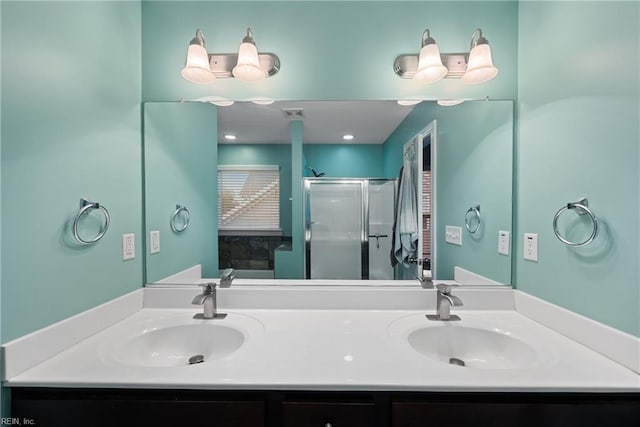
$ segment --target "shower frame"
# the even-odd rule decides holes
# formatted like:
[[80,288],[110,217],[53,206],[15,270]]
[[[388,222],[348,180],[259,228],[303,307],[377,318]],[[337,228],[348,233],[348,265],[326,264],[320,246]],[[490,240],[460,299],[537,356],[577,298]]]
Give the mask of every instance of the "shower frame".
[[391,178],[352,178],[317,177],[313,178],[303,178],[304,206],[304,214],[305,228],[304,232],[305,244],[305,279],[311,279],[311,237],[312,239],[311,225],[310,194],[312,185],[337,184],[359,184],[361,192],[361,203],[362,203],[360,240],[361,256],[361,280],[369,280],[369,204],[369,187],[371,182],[394,182],[394,219],[395,217],[395,200],[397,196],[397,179]]

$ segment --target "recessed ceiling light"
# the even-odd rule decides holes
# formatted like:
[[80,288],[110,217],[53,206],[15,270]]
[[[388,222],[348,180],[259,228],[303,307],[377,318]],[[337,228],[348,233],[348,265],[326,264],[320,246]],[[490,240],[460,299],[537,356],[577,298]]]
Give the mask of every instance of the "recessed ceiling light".
[[350,134],[346,134],[344,135],[343,136],[343,140],[352,140],[354,139],[354,135]]
[[397,103],[402,106],[413,106],[423,101],[419,99],[405,99],[403,100],[397,100]]
[[439,99],[437,102],[438,105],[443,106],[454,106],[462,103],[465,101],[462,99]]
[[232,141],[237,139],[237,137],[235,135],[231,134],[225,134],[224,137],[226,140],[230,140]]

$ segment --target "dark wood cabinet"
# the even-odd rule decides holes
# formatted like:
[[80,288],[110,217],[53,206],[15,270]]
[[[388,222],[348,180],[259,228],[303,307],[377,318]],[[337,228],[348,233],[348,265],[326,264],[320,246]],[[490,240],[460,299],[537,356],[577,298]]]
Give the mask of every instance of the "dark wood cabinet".
[[397,396],[392,403],[392,427],[460,426],[505,427],[600,427],[610,425],[618,427],[627,426],[635,426],[640,418],[640,395],[537,393],[491,393],[420,394],[416,393],[408,396]]
[[371,427],[376,425],[376,419],[375,415],[376,409],[374,403],[350,403],[328,402],[283,402],[283,427],[338,427],[342,426],[357,427]]
[[238,395],[201,392],[203,393],[178,391],[174,392],[134,391],[107,391],[56,390],[49,389],[45,391],[27,392],[20,390],[13,390],[12,403],[12,418],[33,420],[33,424],[39,427],[107,427],[131,425],[145,427],[170,426],[209,427],[214,426],[237,427],[264,427],[266,406],[262,396],[244,396],[238,400]]
[[636,426],[640,416],[640,393],[508,393],[360,392],[260,391],[150,390],[14,388],[12,392],[12,417],[22,420],[32,420],[31,424],[41,427],[53,426],[78,427],[110,427],[117,425],[153,426],[168,425],[246,427],[426,427],[432,426],[481,427],[599,427],[609,425],[617,427]]

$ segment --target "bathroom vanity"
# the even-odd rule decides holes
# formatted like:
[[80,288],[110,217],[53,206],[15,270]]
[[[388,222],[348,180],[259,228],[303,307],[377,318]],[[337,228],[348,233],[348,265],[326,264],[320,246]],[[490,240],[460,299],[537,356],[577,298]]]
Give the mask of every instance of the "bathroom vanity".
[[[193,317],[203,309],[190,303],[200,290],[197,286],[149,287],[5,345],[5,384],[12,388],[12,416],[35,420],[38,425],[94,426],[133,425],[318,426],[422,426],[440,424],[463,426],[538,426],[543,425],[586,426],[603,424],[632,425],[640,416],[640,376],[624,363],[633,363],[633,342],[612,332],[607,345],[614,352],[628,344],[632,346],[619,352],[621,359],[617,362],[530,318],[535,301],[510,289],[487,286],[456,288],[452,291],[465,305],[450,310],[462,318],[458,321],[429,321],[425,315],[435,313],[436,290],[397,284],[388,287],[238,286],[218,290],[218,311],[228,314],[224,319],[205,320]],[[583,318],[590,335],[599,336],[597,323]],[[567,311],[565,324],[576,323]]]

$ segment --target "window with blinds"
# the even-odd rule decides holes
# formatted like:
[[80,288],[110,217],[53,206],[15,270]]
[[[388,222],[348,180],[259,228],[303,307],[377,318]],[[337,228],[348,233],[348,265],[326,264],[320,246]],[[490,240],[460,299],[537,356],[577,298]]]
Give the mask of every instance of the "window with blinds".
[[275,165],[245,166],[238,166],[218,165],[218,227],[220,234],[265,235],[280,235],[280,209],[279,166]]
[[422,186],[423,192],[422,196],[423,224],[423,256],[426,258],[431,258],[432,236],[431,224],[432,208],[432,183],[431,170],[427,171],[423,171],[422,178]]

